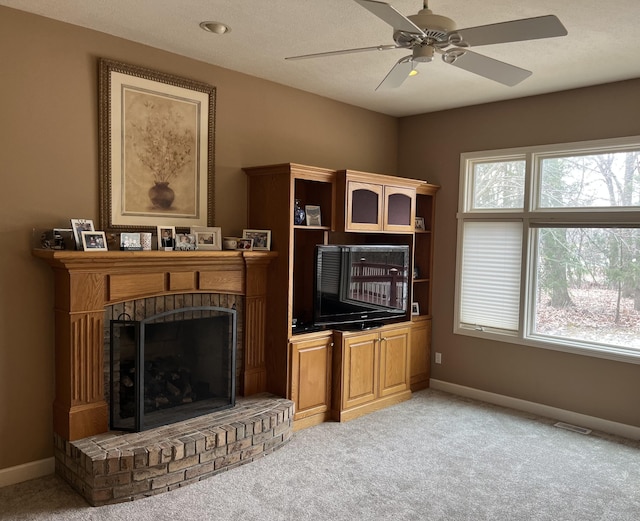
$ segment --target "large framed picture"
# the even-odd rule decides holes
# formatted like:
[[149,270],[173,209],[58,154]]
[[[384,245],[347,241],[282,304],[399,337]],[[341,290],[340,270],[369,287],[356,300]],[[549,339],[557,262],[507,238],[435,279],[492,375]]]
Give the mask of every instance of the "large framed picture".
[[215,87],[205,83],[102,58],[99,62],[99,136],[100,198],[100,227],[107,231],[153,230],[159,225],[170,221],[176,227],[212,226],[214,218],[214,169]]
[[271,246],[271,230],[244,229],[242,237],[244,239],[253,239],[252,248],[254,250],[262,250],[266,251],[270,250]]

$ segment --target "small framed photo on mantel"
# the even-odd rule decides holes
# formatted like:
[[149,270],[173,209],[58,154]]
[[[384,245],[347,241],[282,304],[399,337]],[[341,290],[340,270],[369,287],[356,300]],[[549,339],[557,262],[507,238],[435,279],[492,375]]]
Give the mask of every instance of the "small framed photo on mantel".
[[240,238],[242,239],[238,239],[236,249],[239,250],[246,251],[250,251],[254,249],[254,239],[250,238]]
[[175,226],[158,226],[157,229],[158,241],[157,239],[158,250],[165,251],[173,251],[175,244],[176,233]]
[[243,230],[242,239],[252,239],[252,248],[237,248],[240,249],[251,249],[261,251],[269,251],[271,248],[271,230],[247,229]]
[[222,250],[222,242],[221,227],[191,227],[191,232],[195,237],[197,248],[199,250],[207,250],[218,251]]
[[176,234],[175,246],[174,249],[178,251],[192,251],[197,249],[196,236],[195,234],[184,234]]
[[73,235],[75,242],[77,250],[82,250],[84,249],[82,237],[82,232],[87,231],[95,231],[93,220],[89,219],[70,219],[71,227],[73,231]]
[[120,249],[124,251],[138,251],[143,249],[141,242],[141,237],[140,233],[124,233],[124,232],[120,234]]
[[107,242],[106,236],[104,231],[82,231],[81,238],[84,251],[108,251]]

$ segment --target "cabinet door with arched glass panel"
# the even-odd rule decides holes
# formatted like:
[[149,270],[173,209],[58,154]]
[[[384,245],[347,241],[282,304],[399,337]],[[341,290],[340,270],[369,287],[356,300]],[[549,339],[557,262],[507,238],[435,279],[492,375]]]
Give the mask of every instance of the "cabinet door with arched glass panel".
[[414,229],[416,189],[412,179],[406,186],[387,182],[394,179],[389,176],[377,176],[370,174],[366,175],[369,179],[359,177],[355,174],[348,173],[345,185],[345,200],[346,210],[344,227],[346,231],[362,231],[371,232],[382,231],[406,233],[412,233]]

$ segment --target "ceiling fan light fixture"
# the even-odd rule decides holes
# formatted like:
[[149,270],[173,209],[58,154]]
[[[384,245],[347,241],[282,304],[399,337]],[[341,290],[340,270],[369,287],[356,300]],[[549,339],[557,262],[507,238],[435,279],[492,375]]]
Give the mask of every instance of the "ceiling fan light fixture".
[[210,21],[204,21],[199,24],[202,29],[208,32],[220,35],[228,33],[231,31],[231,28],[227,25],[220,22]]
[[422,45],[413,49],[413,54],[412,58],[414,62],[418,62],[422,63],[431,62],[433,58],[434,54],[434,48],[430,45]]
[[414,68],[410,71],[409,76],[410,77],[411,77],[415,76],[419,74],[419,71],[416,69]]

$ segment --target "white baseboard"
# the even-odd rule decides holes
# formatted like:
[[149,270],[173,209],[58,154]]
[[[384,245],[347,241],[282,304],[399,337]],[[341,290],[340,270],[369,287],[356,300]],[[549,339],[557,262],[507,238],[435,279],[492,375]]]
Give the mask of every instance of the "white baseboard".
[[430,388],[469,398],[538,415],[544,417],[559,420],[571,424],[636,440],[640,439],[640,427],[624,424],[545,405],[516,398],[485,391],[435,379],[430,379]]
[[55,459],[53,457],[40,460],[3,469],[0,469],[0,487],[4,487],[10,485],[52,474],[55,472]]

